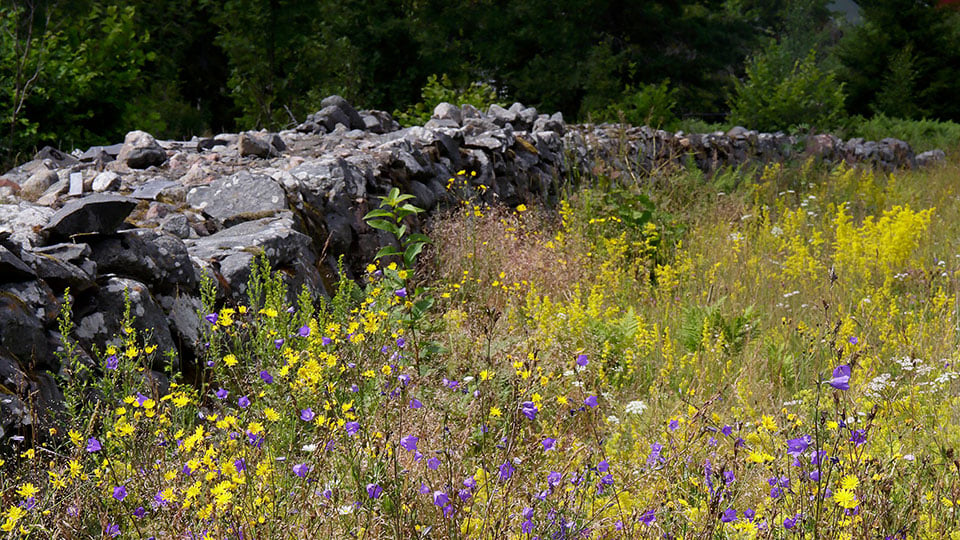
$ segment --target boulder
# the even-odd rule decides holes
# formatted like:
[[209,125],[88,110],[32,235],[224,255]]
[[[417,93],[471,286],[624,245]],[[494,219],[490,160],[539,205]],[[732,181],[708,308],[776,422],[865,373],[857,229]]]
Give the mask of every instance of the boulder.
[[[96,263],[88,259],[90,252],[88,244],[59,244],[52,246],[23,251],[22,258],[35,272],[37,276],[42,279],[56,291],[62,292],[65,288],[70,287],[73,292],[82,292],[94,286],[96,275]],[[82,255],[77,257],[71,257],[69,251],[63,247],[69,248],[76,247],[82,248]]]
[[20,196],[24,199],[31,201],[35,201],[41,197],[48,189],[59,181],[59,177],[55,171],[44,168],[42,168],[30,176],[20,187]]
[[325,109],[329,107],[337,107],[349,121],[343,125],[351,129],[365,129],[365,124],[361,116],[351,104],[345,99],[338,95],[331,95],[321,101],[321,107]]
[[53,361],[48,345],[43,321],[39,318],[32,307],[13,291],[0,291],[0,346],[18,359],[21,365],[50,365]]
[[0,204],[0,233],[9,233],[10,240],[26,248],[40,244],[42,239],[41,230],[50,220],[54,212],[51,208],[34,205],[27,202],[20,202],[16,204]]
[[110,273],[135,279],[150,286],[151,290],[168,294],[180,290],[194,290],[198,282],[198,277],[189,257],[186,246],[180,238],[156,229],[129,229],[110,235],[90,240],[91,256],[101,274]]
[[190,226],[190,222],[186,215],[182,214],[172,214],[164,218],[160,223],[160,230],[167,232],[181,239],[185,239],[190,237],[193,230]]
[[194,349],[198,343],[200,338],[201,320],[198,315],[202,307],[200,300],[194,297],[185,295],[178,295],[168,296],[158,295],[156,299],[165,313],[170,324],[170,329],[175,340],[178,341],[181,349]]
[[41,280],[23,281],[0,284],[0,294],[6,293],[14,296],[20,300],[47,329],[54,326],[59,314],[59,301],[47,283]]
[[4,281],[18,281],[34,279],[36,277],[36,273],[16,255],[4,246],[0,245],[0,275]]
[[83,162],[91,162],[100,161],[104,163],[108,163],[115,160],[123,148],[123,144],[113,144],[115,145],[103,146],[92,146],[80,155],[79,159]]
[[533,125],[533,131],[540,132],[548,131],[553,132],[562,137],[565,133],[565,125],[563,120],[562,113],[558,112],[550,116],[543,114],[538,116]]
[[78,162],[77,158],[72,155],[65,153],[58,149],[49,146],[45,146],[34,156],[34,160],[38,160],[53,164],[54,168],[61,168],[70,167],[77,164]]
[[448,120],[454,122],[456,128],[462,123],[462,116],[460,108],[447,102],[444,102],[439,104],[434,108],[432,117],[441,120]]
[[345,159],[325,157],[320,159],[308,160],[290,170],[290,174],[297,180],[296,188],[305,203],[313,208],[321,211],[330,208],[338,208],[343,211],[355,201],[365,199],[367,195],[367,182],[365,176]]
[[49,222],[43,229],[52,239],[67,239],[75,235],[88,233],[107,234],[114,232],[118,228],[137,205],[136,200],[118,195],[106,194],[93,194],[80,199],[72,200],[51,216]]
[[206,237],[185,240],[185,244],[191,256],[218,269],[223,281],[230,288],[227,292],[237,298],[245,294],[250,265],[256,253],[263,252],[274,269],[289,270],[283,274],[291,287],[291,300],[300,291],[300,284],[306,284],[315,294],[323,292],[311,238],[295,229],[292,214],[287,210],[276,216],[243,222]]
[[243,221],[269,216],[288,208],[286,194],[283,188],[269,176],[253,173],[246,170],[242,170],[231,176],[219,178],[209,185],[194,187],[187,194],[187,203],[229,227]]
[[237,149],[241,157],[252,156],[262,158],[266,158],[272,155],[272,150],[271,143],[266,139],[254,132],[245,132],[240,134],[237,143]]
[[383,134],[392,132],[400,129],[399,124],[394,120],[390,114],[384,111],[370,110],[360,113],[364,125],[362,129],[375,134]]
[[137,130],[126,134],[123,146],[117,158],[120,161],[124,163],[129,167],[135,169],[144,169],[149,167],[162,165],[166,161],[167,157],[166,152],[149,133]]
[[102,350],[110,343],[120,344],[121,316],[124,312],[125,295],[129,298],[131,314],[134,318],[133,326],[148,343],[155,343],[159,347],[156,353],[158,361],[165,358],[164,354],[169,350],[177,351],[167,323],[166,315],[151,295],[147,286],[135,280],[121,277],[110,277],[105,280],[94,298],[86,305],[77,318],[75,334],[85,349],[95,345]]
[[935,149],[929,151],[923,152],[916,156],[916,160],[918,167],[927,167],[944,163],[946,160],[946,155],[944,151],[939,149]]
[[121,185],[121,179],[120,175],[112,171],[105,171],[98,174],[93,180],[91,185],[91,189],[96,192],[115,191],[119,189]]
[[517,115],[516,113],[497,104],[492,104],[488,110],[488,115],[493,118],[491,119],[497,126],[502,127],[509,123],[515,123],[517,119]]
[[[322,126],[328,132],[332,132],[338,124],[343,126],[349,129],[351,122],[349,117],[339,106],[331,105],[326,107],[315,113],[313,121]],[[361,128],[365,126],[361,125]]]
[[146,200],[158,200],[165,191],[179,188],[181,184],[164,178],[154,178],[137,187],[129,196],[135,199]]

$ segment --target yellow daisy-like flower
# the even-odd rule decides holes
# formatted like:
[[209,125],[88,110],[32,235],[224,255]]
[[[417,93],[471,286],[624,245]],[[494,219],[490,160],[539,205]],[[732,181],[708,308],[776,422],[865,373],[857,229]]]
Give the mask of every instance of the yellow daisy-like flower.
[[83,441],[82,435],[77,431],[72,429],[68,431],[68,435],[71,441],[75,446],[79,447],[82,445]]
[[859,485],[859,480],[856,475],[851,474],[843,477],[840,482],[842,489],[847,490],[855,490]]
[[834,493],[833,500],[840,506],[845,509],[854,509],[859,503],[855,494],[851,490],[845,489],[841,489]]
[[224,363],[229,367],[231,367],[235,366],[238,362],[237,357],[233,354],[229,354],[223,358]]
[[493,405],[490,409],[490,416],[498,418],[502,416],[502,412],[501,411],[498,407],[494,406]]
[[39,489],[35,487],[32,483],[25,483],[17,489],[16,493],[25,499],[29,499],[39,493]]

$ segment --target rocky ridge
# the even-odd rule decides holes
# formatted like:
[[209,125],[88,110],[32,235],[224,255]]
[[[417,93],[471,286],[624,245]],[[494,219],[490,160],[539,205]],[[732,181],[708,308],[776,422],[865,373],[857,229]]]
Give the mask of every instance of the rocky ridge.
[[387,112],[356,109],[340,96],[331,96],[297,128],[276,133],[260,132],[227,133],[184,141],[159,141],[141,130],[128,133],[123,143],[67,153],[45,147],[32,160],[0,176],[0,436],[30,428],[63,403],[57,380],[63,373],[55,352],[62,348],[56,317],[65,288],[70,287],[76,328],[73,336],[85,361],[94,364],[89,352],[105,346],[118,331],[125,295],[129,297],[138,328],[150,331],[169,362],[190,364],[197,343],[200,275],[207,274],[219,284],[219,298],[226,302],[243,299],[253,257],[261,251],[297,292],[304,284],[316,298],[332,292],[339,257],[344,257],[346,273],[353,278],[390,238],[366,225],[362,218],[392,186],[416,196],[415,204],[431,213],[455,203],[446,181],[464,169],[474,196],[492,204],[555,203],[562,182],[596,170],[600,164],[651,175],[665,167],[695,166],[707,171],[753,161],[770,162],[810,156],[829,162],[845,161],[884,169],[923,166],[945,159],[939,150],[915,156],[908,144],[891,138],[876,142],[817,135],[806,139],[736,128],[726,133],[688,134],[620,125],[567,125],[560,114],[547,115],[520,104],[481,111],[471,106],[438,105],[426,125],[401,129]]

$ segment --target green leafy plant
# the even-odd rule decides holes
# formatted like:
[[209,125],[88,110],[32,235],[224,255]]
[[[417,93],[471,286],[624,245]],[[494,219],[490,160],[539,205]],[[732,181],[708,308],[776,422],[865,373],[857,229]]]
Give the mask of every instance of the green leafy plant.
[[603,109],[599,116],[602,120],[623,122],[634,125],[646,125],[669,129],[673,127],[678,120],[674,112],[677,102],[678,89],[670,87],[670,81],[667,79],[658,84],[643,84],[637,87],[627,86],[619,100]]
[[404,266],[409,269],[413,268],[416,258],[430,241],[428,237],[419,233],[408,234],[408,227],[403,222],[406,217],[422,213],[424,210],[414,206],[407,201],[414,198],[411,194],[401,194],[398,188],[393,188],[387,195],[381,198],[381,207],[369,212],[363,217],[368,226],[391,233],[402,247],[398,250],[395,246],[386,246],[380,249],[376,255],[377,260],[385,257],[398,256],[402,259]]
[[454,85],[446,74],[441,76],[430,75],[426,84],[421,91],[422,100],[402,111],[395,111],[394,116],[400,124],[406,126],[421,125],[429,120],[435,107],[441,103],[446,102],[458,105],[469,104],[483,110],[493,104],[498,103],[496,90],[486,82],[475,82],[465,87],[458,87]]
[[822,130],[835,128],[845,116],[843,84],[839,83],[832,71],[822,69],[818,64],[815,52],[811,51],[805,58],[796,61],[786,73],[779,69],[773,53],[762,53],[752,58],[746,66],[746,78],[735,82],[733,90],[728,100],[731,109],[730,122],[753,129],[768,131],[782,130],[803,124]]

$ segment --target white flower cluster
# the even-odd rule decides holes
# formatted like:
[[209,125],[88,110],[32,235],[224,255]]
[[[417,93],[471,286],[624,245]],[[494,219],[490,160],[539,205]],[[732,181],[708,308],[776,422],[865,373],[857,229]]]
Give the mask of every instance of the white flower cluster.
[[866,384],[865,392],[870,397],[874,399],[879,398],[881,393],[888,388],[892,388],[896,386],[896,383],[893,379],[891,373],[884,373],[874,378]]
[[647,408],[646,403],[640,400],[636,400],[630,402],[626,405],[625,410],[628,414],[639,415],[643,413]]

